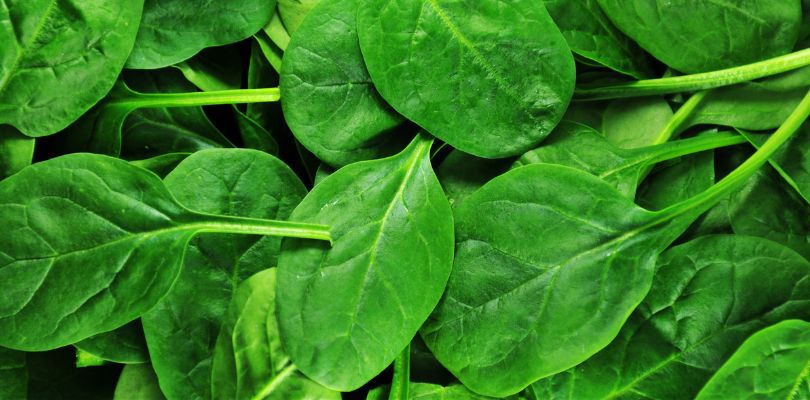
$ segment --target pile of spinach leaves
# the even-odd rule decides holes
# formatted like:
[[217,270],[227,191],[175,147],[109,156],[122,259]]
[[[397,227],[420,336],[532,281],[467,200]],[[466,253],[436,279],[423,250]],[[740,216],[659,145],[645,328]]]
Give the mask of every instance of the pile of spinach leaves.
[[810,2],[801,0],[692,1],[688,0],[13,0],[0,2],[0,400],[9,399],[615,399],[810,399],[810,122]]

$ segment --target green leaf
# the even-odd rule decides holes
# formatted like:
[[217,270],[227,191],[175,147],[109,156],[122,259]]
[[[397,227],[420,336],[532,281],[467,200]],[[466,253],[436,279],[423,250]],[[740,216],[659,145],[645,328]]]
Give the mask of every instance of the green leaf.
[[791,51],[797,40],[802,17],[800,0],[771,1],[767,0],[710,1],[698,2],[687,0],[598,0],[604,12],[617,27],[655,57],[674,69],[686,73],[697,73],[742,65],[785,54]]
[[740,234],[758,236],[778,242],[795,250],[810,259],[810,206],[793,190],[781,179],[771,167],[767,166],[744,184],[742,188],[731,196],[727,210],[728,217],[734,232]]
[[506,3],[493,0],[369,0],[358,12],[358,30],[362,52],[370,74],[382,97],[400,113],[443,141],[464,152],[486,158],[499,158],[520,154],[536,146],[556,125],[562,117],[572,95],[575,76],[573,57],[563,37],[540,0],[517,0]]
[[339,393],[325,388],[301,375],[291,363],[289,358],[282,349],[275,316],[276,269],[270,269],[258,273],[244,281],[235,292],[230,306],[225,317],[214,351],[212,373],[212,398],[225,400],[236,399],[307,399],[338,400],[342,397]]
[[4,1],[0,9],[0,70],[0,125],[10,124],[28,136],[36,137],[50,135],[63,129],[87,111],[110,90],[122,69],[134,42],[143,6],[143,0],[124,1],[112,0],[61,1],[47,0]]
[[323,0],[312,10],[296,32],[284,54],[280,78],[281,102],[286,122],[301,144],[323,161],[335,167],[340,167],[354,162],[390,156],[404,148],[412,137],[395,128],[402,124],[403,120],[378,94],[368,74],[358,42],[355,14],[362,3],[358,0]]
[[157,377],[150,364],[135,364],[125,366],[122,371],[116,386],[113,400],[162,400],[166,399],[159,387]]
[[0,220],[4,221],[5,235],[0,235],[0,282],[16,282],[0,296],[0,345],[21,350],[36,351],[51,349],[73,343],[99,333],[111,331],[133,320],[156,304],[168,291],[178,275],[187,243],[197,232],[220,232],[329,238],[326,228],[287,222],[202,214],[188,210],[177,202],[155,175],[121,160],[93,154],[73,154],[35,164],[0,182]]
[[[233,293],[239,283],[259,271],[275,266],[281,242],[279,237],[206,233],[194,238],[188,248],[181,273],[168,295],[142,318],[152,361],[164,391],[170,399],[211,398],[211,359],[219,328]],[[247,149],[214,149],[194,153],[178,165],[164,180],[167,188],[180,203],[197,212],[255,218],[285,220],[306,194],[306,190],[294,172],[282,162],[269,154]]]
[[192,153],[168,153],[165,154],[146,159],[130,161],[131,164],[150,171],[162,178],[167,175],[181,162]]
[[171,65],[190,58],[205,48],[233,43],[250,37],[268,23],[276,5],[276,0],[241,0],[219,1],[197,0],[145,0],[142,21],[132,53],[127,61],[127,68],[144,69],[155,69]]
[[453,270],[443,299],[421,331],[422,336],[439,361],[469,388],[479,394],[501,396],[515,394],[536,380],[569,368],[585,360],[609,343],[616,335],[629,314],[643,298],[651,284],[656,256],[681,234],[706,206],[690,203],[687,211],[654,213],[638,207],[607,183],[592,175],[567,167],[548,164],[532,164],[515,169],[492,180],[455,208],[456,234],[456,252]]
[[810,263],[798,254],[786,247],[764,239],[739,235],[719,235],[702,237],[669,250],[660,257],[653,285],[648,294],[610,345],[581,365],[536,383],[532,387],[541,399],[591,399],[626,398],[692,399],[702,386],[746,337],[757,330],[784,319],[810,317]]
[[25,353],[0,347],[0,398],[5,399],[27,399],[28,373],[26,363],[26,357]]
[[616,71],[640,79],[652,76],[652,72],[646,55],[637,44],[623,34],[614,26],[603,12],[596,0],[544,0],[544,4],[565,38],[574,53],[590,61],[603,65]]
[[317,185],[294,211],[290,220],[328,224],[333,238],[332,248],[296,240],[284,240],[279,260],[278,293],[278,319],[285,348],[294,362],[305,375],[329,388],[344,391],[354,390],[370,380],[388,366],[411,340],[440,298],[452,265],[453,249],[453,220],[450,207],[431,168],[429,154],[432,141],[421,133],[402,153],[385,159],[355,163],[340,169]]
[[278,155],[279,151],[279,146],[277,142],[269,132],[257,122],[249,117],[235,107],[233,109],[237,125],[245,148],[253,149],[265,152],[274,155]]
[[633,148],[658,144],[658,137],[672,118],[673,114],[672,110],[668,103],[661,97],[650,98],[618,99],[610,102],[607,106],[602,117],[601,129],[596,129],[603,132],[609,143],[621,148]]
[[761,398],[804,399],[810,397],[810,323],[798,320],[787,320],[759,331],[746,340],[742,345],[712,378],[697,396],[697,400],[739,398]]
[[30,138],[23,135],[13,127],[6,125],[0,125],[0,179],[3,179],[17,172],[27,166],[31,164],[33,156],[35,143],[35,139]]
[[[792,187],[800,197],[802,197],[810,205],[810,155],[806,151],[810,145],[810,124],[805,124],[794,136],[769,159],[770,164],[776,169],[788,185]],[[757,148],[761,147],[767,138],[767,135],[758,135],[743,131],[738,131]]]
[[747,82],[731,86],[719,88],[709,91],[687,122],[691,125],[702,124],[725,125],[743,129],[762,130],[775,129],[782,123],[801,100],[810,85],[810,67],[805,67],[760,80]]
[[661,210],[667,207],[692,197],[706,190],[715,183],[714,151],[707,151],[702,153],[686,156],[655,171],[647,177],[638,190],[636,201],[640,206],[650,210]]
[[[631,149],[625,149],[614,146],[596,131],[585,125],[564,121],[555,130],[551,137],[541,146],[524,154],[514,163],[514,167],[542,163],[563,165],[582,170],[596,176],[609,183],[628,198],[634,198],[637,187],[648,169],[657,163],[666,160],[723,146],[744,143],[744,139],[735,134],[723,133],[713,133],[698,137]],[[698,184],[687,180],[686,184]]]
[[140,322],[136,320],[112,331],[98,334],[74,344],[79,350],[90,354],[99,359],[124,364],[136,364],[149,362],[149,356],[142,326]]
[[453,149],[436,169],[436,174],[442,186],[451,205],[458,204],[490,180],[507,171],[513,162],[515,158],[499,159],[493,160],[476,157]]
[[269,22],[263,29],[271,41],[283,52],[288,46],[290,39],[290,34],[284,26],[280,14],[278,10],[275,11]]
[[296,32],[311,9],[315,7],[321,0],[278,0],[278,10],[284,25],[289,33],[291,35]]

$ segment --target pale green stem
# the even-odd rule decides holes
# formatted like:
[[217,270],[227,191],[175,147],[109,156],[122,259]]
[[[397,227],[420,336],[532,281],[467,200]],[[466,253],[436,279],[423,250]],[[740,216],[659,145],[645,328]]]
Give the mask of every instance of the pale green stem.
[[408,344],[394,362],[394,373],[388,399],[391,400],[409,400],[410,368],[410,344]]
[[682,76],[645,80],[594,87],[582,88],[575,90],[574,99],[579,100],[594,100],[657,95],[695,91],[731,85],[777,74],[810,65],[810,49],[804,49],[793,53],[754,63],[721,70]]
[[277,375],[273,376],[269,382],[256,393],[257,394],[250,399],[254,400],[261,400],[267,398],[293,373],[298,369],[292,364],[291,364],[280,371],[279,371]]
[[761,147],[750,157],[738,167],[719,182],[703,192],[691,198],[673,205],[659,212],[662,217],[661,220],[668,220],[694,209],[714,204],[720,199],[728,195],[737,189],[761,167],[765,164],[768,160],[778,149],[784,143],[798,130],[810,114],[810,93],[809,91],[791,114]]
[[322,240],[331,242],[330,230],[328,226],[306,223],[241,217],[220,215],[212,215],[197,213],[193,213],[195,221],[187,226],[200,232],[208,232],[263,235],[289,237]]
[[659,144],[667,142],[682,131],[694,112],[706,96],[709,91],[702,91],[694,94],[680,107],[670,119],[662,131],[661,131],[652,144]]
[[175,93],[140,93],[134,92],[124,97],[111,99],[108,104],[130,106],[134,108],[148,108],[181,107],[217,105],[274,102],[280,100],[280,93],[278,88],[262,88],[260,89],[245,89],[199,92]]

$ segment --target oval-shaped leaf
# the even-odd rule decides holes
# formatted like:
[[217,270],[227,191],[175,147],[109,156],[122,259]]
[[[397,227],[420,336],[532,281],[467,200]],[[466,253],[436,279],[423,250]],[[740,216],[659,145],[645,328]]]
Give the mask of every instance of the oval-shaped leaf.
[[661,255],[651,290],[610,345],[581,365],[533,384],[533,388],[539,399],[604,399],[627,398],[692,399],[702,386],[748,335],[763,327],[788,318],[806,318],[810,316],[810,263],[792,250],[765,239],[739,235],[723,235],[702,237],[671,249]]
[[106,95],[113,85],[132,49],[143,7],[143,0],[120,1],[111,0],[58,1],[54,0],[18,0],[4,2],[0,7],[0,100],[0,124],[10,124],[29,136],[43,136],[55,133],[76,120]]
[[650,288],[656,256],[698,215],[688,215],[674,219],[642,209],[599,178],[572,168],[547,164],[534,164],[515,169],[492,180],[455,208],[456,234],[456,251],[453,269],[444,297],[421,331],[422,337],[441,363],[474,392],[492,396],[507,396],[518,392],[536,380],[569,368],[585,360],[610,342]]
[[72,154],[33,165],[0,182],[0,220],[5,221],[0,240],[0,280],[4,294],[0,299],[0,345],[21,350],[38,351],[67,345],[96,334],[113,330],[136,318],[156,304],[168,291],[177,277],[187,242],[197,232],[309,235],[319,230],[324,234],[326,229],[286,222],[201,214],[187,209],[178,203],[155,175],[121,160],[93,154]]
[[655,57],[676,70],[686,73],[696,73],[742,65],[785,54],[791,51],[798,38],[802,15],[801,0],[784,0],[780,1],[762,0],[715,1],[667,0],[598,0],[603,10],[615,25]]
[[320,246],[296,240],[284,240],[279,261],[278,291],[278,316],[283,342],[291,358],[304,374],[327,387],[343,391],[353,390],[363,385],[387,367],[410,341],[440,298],[451,268],[453,252],[453,225],[450,207],[431,168],[429,157],[431,140],[420,134],[402,153],[385,159],[355,163],[336,171],[313,189],[291,215],[291,220],[325,223],[331,227],[333,246]]
[[810,323],[799,320],[788,320],[759,331],[746,340],[742,345],[711,379],[696,397],[697,400],[745,398],[802,399],[810,398]]
[[285,119],[298,140],[321,160],[335,167],[339,167],[357,161],[379,158],[397,153],[407,144],[409,135],[393,130],[404,121],[378,94],[369,76],[359,47],[355,16],[362,2],[355,0],[323,0],[309,14],[292,39],[284,55],[280,77],[281,102]]
[[127,68],[152,69],[168,66],[190,58],[203,49],[208,47],[225,45],[239,41],[248,37],[259,31],[268,22],[275,9],[276,0],[239,0],[219,1],[197,0],[145,0],[142,21],[132,52],[127,61]]
[[362,52],[372,78],[381,95],[400,113],[459,150],[481,157],[494,158],[516,155],[531,149],[549,133],[561,118],[571,98],[575,76],[573,57],[564,39],[541,2],[534,0],[518,0],[507,2],[488,0],[369,0],[358,11],[358,29]]
[[[233,292],[241,281],[258,272],[276,265],[281,242],[279,237],[206,233],[198,235],[190,242],[183,265],[183,269],[169,294],[151,310],[142,317],[152,362],[164,391],[168,398],[211,398],[211,365],[214,346],[225,311],[230,303]],[[285,220],[306,194],[306,189],[292,170],[274,156],[254,150],[240,149],[212,149],[194,153],[183,161],[164,179],[167,189],[186,207],[199,212],[257,218]]]

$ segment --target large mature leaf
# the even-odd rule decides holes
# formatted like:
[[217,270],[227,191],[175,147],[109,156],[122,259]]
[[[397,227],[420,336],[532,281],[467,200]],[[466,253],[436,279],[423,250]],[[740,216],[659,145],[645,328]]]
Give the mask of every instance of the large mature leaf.
[[452,265],[453,247],[453,225],[450,207],[431,168],[429,157],[431,140],[420,134],[411,145],[398,155],[379,160],[354,163],[335,172],[314,188],[292,214],[291,220],[329,224],[334,244],[321,246],[297,240],[285,240],[279,262],[278,291],[278,316],[283,342],[291,358],[304,374],[327,387],[344,391],[356,389],[386,368],[410,341],[440,298]]
[[0,3],[0,95],[0,124],[11,124],[28,136],[42,136],[52,134],[64,128],[82,115],[111,89],[133,46],[143,6],[143,0],[84,0],[80,1],[32,0],[9,0]]
[[762,60],[790,52],[797,40],[802,17],[801,0],[785,0],[779,1],[763,0],[710,1],[672,0],[598,0],[603,10],[616,26],[633,39],[643,48],[672,68],[685,73],[693,73],[726,68]]
[[[280,246],[280,238],[255,236],[210,233],[199,235],[190,242],[179,278],[169,294],[142,318],[152,361],[164,392],[170,399],[210,398],[212,354],[222,319],[237,285],[243,280],[261,270],[275,266]],[[199,212],[257,218],[285,220],[306,193],[306,189],[292,170],[273,156],[258,151],[242,149],[213,149],[194,153],[183,161],[164,179],[167,189],[185,206]]]
[[280,340],[275,312],[276,269],[269,269],[258,273],[244,281],[236,290],[224,320],[217,342],[213,358],[212,377],[212,389],[213,399],[261,399],[274,400],[299,399],[340,400],[340,393],[327,389],[308,379],[298,372],[283,350]]
[[630,313],[644,297],[651,284],[655,260],[659,252],[675,239],[702,210],[694,209],[680,215],[650,212],[637,206],[607,183],[592,175],[568,167],[546,164],[534,164],[515,169],[492,180],[455,208],[456,230],[456,254],[452,273],[443,299],[421,331],[423,338],[438,359],[470,389],[484,395],[501,396],[514,394],[536,380],[574,366],[597,352],[613,339]]
[[5,399],[27,399],[28,373],[26,363],[26,353],[0,347],[0,398]]
[[27,137],[23,135],[13,127],[6,125],[0,125],[0,180],[17,172],[23,168],[31,164],[33,156],[35,143],[35,139]]
[[295,223],[202,214],[188,210],[175,200],[156,176],[124,161],[104,156],[88,154],[73,154],[35,164],[0,182],[0,219],[5,223],[0,238],[0,281],[3,285],[0,297],[0,345],[16,349],[36,351],[67,345],[97,334],[115,329],[134,319],[153,306],[166,294],[178,275],[187,242],[197,232],[230,232],[237,233],[310,235],[319,229],[297,228]]
[[774,242],[759,238],[737,235],[702,237],[669,250],[660,257],[652,289],[614,341],[605,349],[581,365],[534,384],[533,389],[543,399],[581,399],[634,398],[691,399],[711,376],[747,336],[763,327],[788,318],[810,318],[810,263],[795,252]]
[[285,119],[298,140],[321,160],[333,166],[338,167],[357,161],[380,158],[394,154],[406,146],[410,138],[403,132],[394,129],[403,122],[403,118],[392,109],[378,94],[368,74],[359,46],[356,25],[357,10],[363,3],[359,0],[323,0],[309,14],[292,39],[284,55],[280,78],[281,100]]
[[114,394],[114,400],[165,400],[165,397],[161,391],[155,373],[149,363],[143,364],[126,365],[123,369],[117,383]]
[[696,399],[700,400],[737,398],[810,399],[810,323],[799,320],[787,320],[759,331],[746,340],[742,345],[712,378],[700,392]]
[[637,44],[623,34],[614,26],[603,12],[596,0],[544,0],[545,6],[564,36],[572,51],[581,56],[617,71],[640,79],[651,76],[652,72],[645,53],[639,48]]
[[143,18],[132,53],[127,62],[127,68],[150,69],[168,66],[190,58],[204,48],[229,44],[245,39],[260,30],[269,21],[276,5],[276,0],[237,0],[221,1],[199,0],[146,0],[143,9]]
[[358,23],[361,49],[370,74],[381,95],[400,113],[459,150],[481,157],[494,158],[516,155],[531,149],[548,134],[562,117],[571,97],[575,78],[573,57],[563,37],[541,2],[534,0],[518,0],[507,2],[492,0],[370,0],[359,10]]
[[136,320],[125,325],[115,330],[99,334],[83,340],[74,344],[78,349],[95,357],[102,360],[125,364],[132,364],[145,363],[149,361],[149,356],[142,326],[140,321]]

